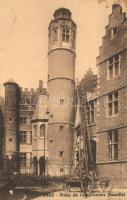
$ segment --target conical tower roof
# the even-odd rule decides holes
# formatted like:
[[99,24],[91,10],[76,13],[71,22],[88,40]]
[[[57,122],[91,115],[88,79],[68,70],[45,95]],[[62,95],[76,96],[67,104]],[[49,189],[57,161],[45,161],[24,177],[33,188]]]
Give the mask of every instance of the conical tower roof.
[[41,94],[38,96],[38,99],[35,109],[32,119],[32,121],[38,120],[47,119],[46,110],[47,112],[47,95]]

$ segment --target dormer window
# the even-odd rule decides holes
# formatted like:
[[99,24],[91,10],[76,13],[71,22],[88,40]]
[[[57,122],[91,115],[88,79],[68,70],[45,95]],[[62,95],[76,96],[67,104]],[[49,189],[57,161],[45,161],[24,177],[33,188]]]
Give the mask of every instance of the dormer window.
[[62,41],[65,42],[69,42],[69,38],[70,30],[69,28],[63,28],[62,31]]
[[111,31],[111,38],[114,38],[118,33],[118,26],[116,26],[112,28]]

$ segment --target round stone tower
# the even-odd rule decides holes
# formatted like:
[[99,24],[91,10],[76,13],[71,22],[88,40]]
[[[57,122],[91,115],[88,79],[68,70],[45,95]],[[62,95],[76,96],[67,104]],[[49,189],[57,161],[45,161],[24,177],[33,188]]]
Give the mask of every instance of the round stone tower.
[[54,175],[65,175],[70,174],[71,163],[72,153],[73,135],[75,115],[75,109],[73,104],[74,100],[75,90],[75,59],[76,55],[75,53],[76,31],[76,25],[71,18],[71,11],[65,8],[61,8],[56,10],[54,14],[54,19],[50,22],[49,29],[49,39],[48,62],[48,93],[49,97],[48,102],[49,117],[48,130],[48,146],[49,162],[48,160],[49,166],[49,174]]
[[18,84],[13,81],[14,80],[10,80],[5,83],[4,82],[5,90],[5,156],[6,154],[9,158],[10,159],[14,156],[16,156],[19,150],[19,139],[18,137],[19,133],[18,129],[19,131],[19,102],[20,92]]

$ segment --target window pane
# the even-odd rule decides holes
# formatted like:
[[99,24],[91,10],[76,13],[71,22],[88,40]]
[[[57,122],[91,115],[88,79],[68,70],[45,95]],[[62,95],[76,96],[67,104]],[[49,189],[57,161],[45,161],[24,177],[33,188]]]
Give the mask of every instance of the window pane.
[[60,105],[63,105],[64,103],[64,99],[60,99]]
[[118,114],[118,101],[115,101],[114,104],[114,114]]
[[64,29],[66,28],[62,29],[62,41],[67,42],[69,42],[69,36],[70,30],[68,29]]
[[109,150],[109,159],[112,160],[112,145],[110,145],[108,146]]
[[94,101],[91,101],[91,110],[94,110]]
[[91,111],[91,123],[94,123],[94,111]]
[[118,92],[115,92],[114,94],[114,98],[115,100],[118,99]]
[[53,40],[54,42],[57,41],[58,37],[58,28],[57,27],[53,29]]
[[114,160],[117,160],[118,158],[118,144],[114,144]]
[[21,117],[20,120],[21,124],[26,124],[27,122],[27,118],[25,117]]
[[108,102],[111,102],[113,98],[113,95],[111,94],[109,95],[108,96]]
[[109,64],[112,64],[113,62],[113,57],[109,59]]
[[64,127],[62,126],[60,126],[59,129],[60,132],[63,132]]
[[114,61],[118,61],[119,59],[119,54],[116,54],[114,57]]
[[113,78],[113,65],[110,65],[109,68],[109,75],[110,79]]
[[111,144],[112,142],[112,132],[108,132],[108,143]]
[[59,152],[59,157],[63,157],[64,156],[64,152],[62,151]]
[[119,62],[117,62],[114,64],[115,75],[116,77],[119,73]]
[[20,143],[23,144],[27,143],[27,132],[25,131],[21,131],[20,134]]
[[108,113],[110,117],[113,113],[112,110],[112,103],[109,103],[108,106]]
[[69,35],[67,35],[66,38],[66,42],[69,42]]
[[117,143],[118,143],[118,130],[115,130],[114,133],[114,142]]
[[40,126],[40,137],[45,137],[45,125],[44,124]]

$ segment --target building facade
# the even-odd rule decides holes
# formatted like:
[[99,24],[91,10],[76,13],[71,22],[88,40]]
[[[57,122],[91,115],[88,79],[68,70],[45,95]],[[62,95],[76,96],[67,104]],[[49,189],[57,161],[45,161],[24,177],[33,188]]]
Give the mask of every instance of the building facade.
[[[88,72],[82,81],[84,82],[84,90],[87,94],[88,113],[88,120],[89,124],[88,126],[92,128],[92,137],[96,143],[96,148],[94,153],[94,157],[96,161],[96,169],[97,177],[101,178],[104,177],[109,177],[113,182],[113,186],[117,188],[127,188],[126,176],[127,172],[127,156],[126,152],[127,148],[127,139],[126,135],[127,127],[127,107],[126,103],[127,99],[127,90],[126,75],[127,71],[126,67],[127,61],[126,62],[127,46],[126,42],[127,32],[127,21],[126,14],[122,12],[122,7],[118,4],[112,4],[112,12],[109,18],[109,24],[105,27],[106,33],[103,39],[102,45],[100,48],[99,55],[97,58],[97,62],[98,76],[96,77]],[[79,141],[78,137],[81,138],[80,123],[77,123],[76,128],[76,140],[78,144],[78,152],[81,145]]]
[[127,98],[127,84],[126,77],[127,71],[126,67],[127,61],[126,62],[127,50],[127,45],[126,41],[127,35],[127,21],[126,14],[122,12],[122,7],[118,4],[114,4],[112,7],[112,12],[109,18],[109,24],[105,27],[106,33],[103,38],[103,42],[100,48],[99,57],[97,58],[98,78],[98,82],[97,91],[98,95],[97,124],[97,137],[99,142],[97,144],[97,153],[96,151],[97,159],[97,172],[99,176],[103,176],[103,175],[112,177],[115,186],[127,187],[126,177],[127,171],[127,156],[126,152],[127,146],[127,139],[126,135],[127,127],[127,104],[126,106]]
[[[47,105],[45,106],[42,104],[46,102],[44,102],[44,98],[46,98],[47,98],[46,90],[43,86],[43,83],[40,79],[39,84],[39,86],[35,91],[32,87],[29,91],[26,87],[24,90],[16,83],[12,80],[9,80],[4,84],[5,88],[5,113],[4,118],[5,124],[4,151],[4,159],[5,161],[7,156],[9,160],[10,160],[17,157],[16,163],[20,164],[16,167],[20,166],[20,169],[14,169],[16,170],[20,170],[21,173],[33,173],[35,167],[31,168],[35,163],[32,161],[36,158],[38,163],[39,158],[34,152],[34,147],[33,143],[35,135],[34,136],[33,123],[35,126],[35,121],[39,121],[37,120],[43,121],[44,113],[45,112],[41,109],[47,108]],[[37,129],[38,137],[36,138],[37,148],[40,148],[41,144],[37,143],[40,137],[40,131],[41,127],[39,125],[38,127],[38,131]],[[40,99],[43,95],[43,97],[40,103]]]

